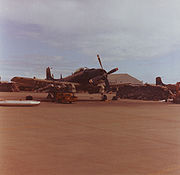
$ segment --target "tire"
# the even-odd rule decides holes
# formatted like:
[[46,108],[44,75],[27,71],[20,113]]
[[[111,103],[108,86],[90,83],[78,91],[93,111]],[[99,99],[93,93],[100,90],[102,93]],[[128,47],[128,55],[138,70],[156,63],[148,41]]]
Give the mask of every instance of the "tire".
[[106,101],[107,99],[107,95],[103,95],[102,97],[102,101]]
[[26,96],[26,100],[33,100],[33,98],[30,94],[29,96]]

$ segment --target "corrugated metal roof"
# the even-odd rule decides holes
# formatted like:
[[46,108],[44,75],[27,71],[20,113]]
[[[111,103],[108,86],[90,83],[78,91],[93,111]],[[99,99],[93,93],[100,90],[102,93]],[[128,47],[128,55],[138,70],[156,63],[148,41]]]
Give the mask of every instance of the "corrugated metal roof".
[[143,83],[143,82],[133,77],[128,74],[112,74],[108,75],[108,77],[109,83],[114,85],[119,84],[138,84],[142,85]]

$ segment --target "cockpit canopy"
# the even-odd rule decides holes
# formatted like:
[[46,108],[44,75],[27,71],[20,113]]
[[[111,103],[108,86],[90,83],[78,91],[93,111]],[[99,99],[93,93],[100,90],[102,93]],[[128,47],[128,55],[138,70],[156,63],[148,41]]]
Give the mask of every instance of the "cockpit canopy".
[[78,69],[72,74],[76,74],[83,71],[87,69],[87,67],[82,67]]

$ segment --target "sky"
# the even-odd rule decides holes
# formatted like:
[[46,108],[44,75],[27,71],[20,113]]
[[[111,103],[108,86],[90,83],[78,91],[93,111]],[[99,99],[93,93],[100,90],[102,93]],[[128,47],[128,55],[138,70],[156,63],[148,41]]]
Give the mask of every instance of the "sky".
[[26,0],[0,0],[0,75],[2,80],[9,81],[12,77],[17,76],[45,78],[45,68],[50,66],[55,77],[59,78],[62,73],[64,77],[70,74],[80,67],[100,68],[96,55],[100,54],[104,69],[108,71],[116,67],[120,68],[117,73],[127,73],[146,83],[155,83],[156,76],[161,76],[165,83],[175,83],[180,80],[180,9],[180,5],[179,0],[95,0]]

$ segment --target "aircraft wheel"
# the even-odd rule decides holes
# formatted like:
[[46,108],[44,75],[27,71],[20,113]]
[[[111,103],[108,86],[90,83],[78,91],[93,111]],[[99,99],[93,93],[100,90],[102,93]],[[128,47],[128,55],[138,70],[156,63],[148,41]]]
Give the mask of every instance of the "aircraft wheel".
[[106,101],[107,99],[107,95],[103,95],[102,97],[102,101]]
[[117,100],[119,98],[117,96],[113,96],[112,100]]
[[33,98],[30,94],[29,96],[26,96],[26,100],[33,100]]

